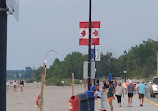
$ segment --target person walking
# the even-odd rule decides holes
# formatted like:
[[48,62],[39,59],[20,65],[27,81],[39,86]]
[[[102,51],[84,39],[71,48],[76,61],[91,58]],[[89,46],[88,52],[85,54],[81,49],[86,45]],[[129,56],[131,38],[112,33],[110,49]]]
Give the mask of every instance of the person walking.
[[128,107],[132,107],[132,102],[133,94],[135,90],[133,83],[132,85],[132,80],[129,80],[129,83],[127,88],[128,96]]
[[9,95],[9,90],[10,82],[8,80],[6,83],[6,91]]
[[20,80],[20,88],[21,92],[23,92],[24,82],[23,80]]
[[99,78],[96,83],[96,85],[99,91],[100,84],[99,81]]
[[144,106],[143,105],[144,99],[144,95],[146,95],[146,85],[142,83],[144,82],[140,81],[140,83],[137,88],[138,93],[139,95],[140,107]]
[[113,107],[112,100],[115,99],[114,96],[114,89],[112,85],[112,83],[113,82],[109,81],[108,80],[107,85],[109,85],[109,87],[107,91],[107,96],[110,107],[111,111],[113,111]]
[[17,84],[16,80],[14,80],[13,85],[14,89],[14,93],[17,93]]
[[124,90],[121,83],[117,83],[119,84],[115,87],[115,95],[117,98],[118,106],[121,107],[121,100],[122,94],[124,98]]
[[102,81],[102,90],[103,92],[108,88],[110,87],[108,86],[106,81]]

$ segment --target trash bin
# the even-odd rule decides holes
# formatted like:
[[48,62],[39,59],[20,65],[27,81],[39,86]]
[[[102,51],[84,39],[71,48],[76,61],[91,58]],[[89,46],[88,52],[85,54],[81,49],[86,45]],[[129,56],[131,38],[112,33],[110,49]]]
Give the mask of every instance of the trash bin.
[[78,97],[76,96],[71,96],[69,102],[69,111],[80,111],[80,101]]
[[80,101],[80,111],[89,111],[88,100],[88,95],[85,93],[81,93],[77,95]]
[[86,91],[86,93],[88,96],[89,110],[91,111],[95,111],[95,101],[94,92],[92,91]]

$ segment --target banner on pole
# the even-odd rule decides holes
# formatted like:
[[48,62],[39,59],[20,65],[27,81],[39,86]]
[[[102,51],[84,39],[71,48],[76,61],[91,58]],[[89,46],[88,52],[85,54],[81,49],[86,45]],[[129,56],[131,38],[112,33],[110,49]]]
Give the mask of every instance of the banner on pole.
[[109,81],[113,80],[112,79],[112,75],[113,74],[109,73],[108,76]]
[[94,61],[95,55],[95,50],[93,49],[91,49],[91,61]]
[[[79,45],[89,45],[89,22],[80,22],[79,26],[80,25],[79,29],[80,27],[80,34]],[[92,21],[91,24],[91,33],[92,31],[91,36],[91,44],[94,45],[99,45],[99,40],[100,42],[99,36],[100,22],[101,21]]]
[[100,54],[99,49],[96,49],[95,52],[95,61],[100,61]]

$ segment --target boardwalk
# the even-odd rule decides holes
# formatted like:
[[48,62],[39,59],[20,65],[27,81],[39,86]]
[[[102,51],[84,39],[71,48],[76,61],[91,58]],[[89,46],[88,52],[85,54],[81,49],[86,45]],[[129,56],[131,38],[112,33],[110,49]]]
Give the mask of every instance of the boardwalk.
[[[145,102],[144,101],[144,106],[142,107],[139,106],[139,99],[135,97],[133,98],[133,102],[132,107],[128,107],[127,104],[128,106],[128,99],[126,94],[124,98],[122,98],[122,107],[118,107],[117,103],[117,99],[115,98],[114,102],[113,100],[114,111],[158,111],[158,107],[156,107],[149,103]],[[101,102],[99,99],[96,101],[96,106],[95,104],[96,108],[95,106],[95,111],[99,111],[100,106]],[[109,105],[107,102],[107,110],[110,111],[109,109]]]

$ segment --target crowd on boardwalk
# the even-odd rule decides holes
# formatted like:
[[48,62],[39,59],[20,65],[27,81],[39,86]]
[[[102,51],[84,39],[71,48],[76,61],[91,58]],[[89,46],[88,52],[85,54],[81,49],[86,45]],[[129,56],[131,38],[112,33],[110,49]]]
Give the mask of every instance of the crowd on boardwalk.
[[13,89],[14,93],[18,93],[17,92],[18,87],[22,93],[23,92],[24,82],[25,81],[21,80],[19,82],[16,80],[12,81],[7,81],[6,84],[6,91],[9,95],[9,87],[13,86]]
[[[112,81],[102,81],[101,88],[99,82],[99,81],[98,79],[95,85],[96,86],[91,86],[91,90],[95,92],[94,93],[95,99],[100,99],[101,97],[101,101],[103,97],[101,96],[104,94],[106,94],[107,100],[109,104],[110,110],[113,111],[113,99],[114,101],[116,97],[116,99],[118,104],[118,107],[122,107],[121,105],[122,97],[127,96],[128,96],[128,100],[127,107],[132,107],[132,99],[135,94],[138,93],[139,97],[140,104],[138,105],[141,107],[143,107],[144,97],[146,94],[146,86],[143,81],[139,81],[141,82],[138,84],[134,84],[132,80],[128,80],[128,82],[126,83],[122,83],[118,81],[115,80],[114,82]],[[103,106],[106,106],[104,102],[102,101],[104,103],[100,103],[103,105],[101,105],[101,109],[99,110],[106,111],[106,107]],[[98,88],[100,87],[101,89]]]

